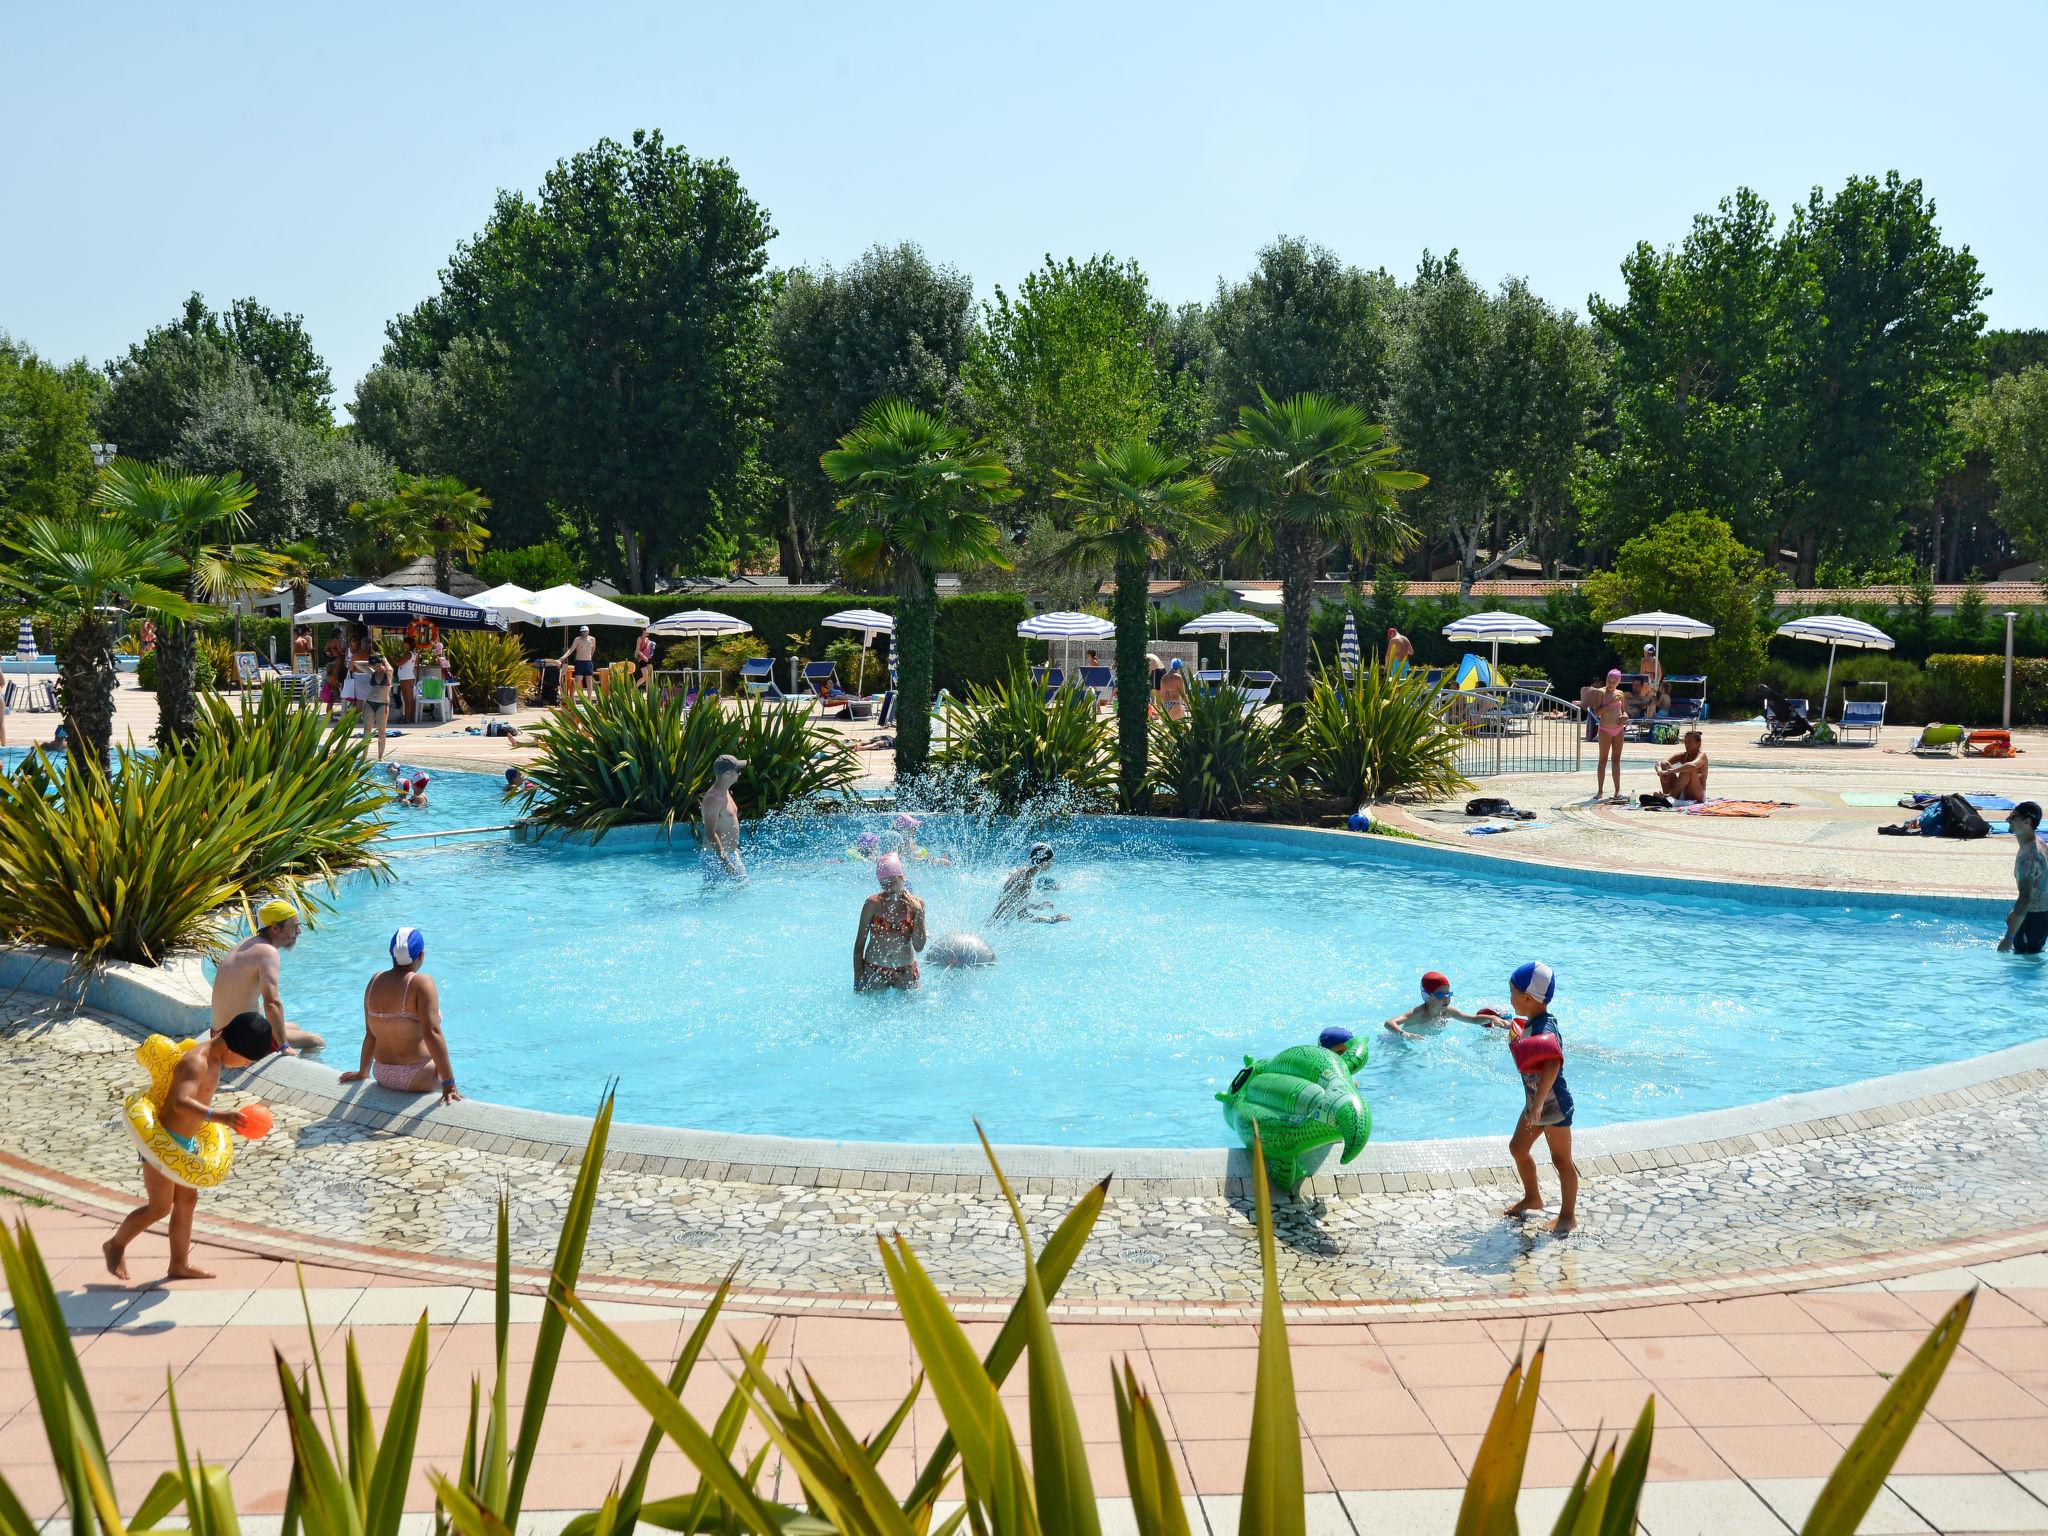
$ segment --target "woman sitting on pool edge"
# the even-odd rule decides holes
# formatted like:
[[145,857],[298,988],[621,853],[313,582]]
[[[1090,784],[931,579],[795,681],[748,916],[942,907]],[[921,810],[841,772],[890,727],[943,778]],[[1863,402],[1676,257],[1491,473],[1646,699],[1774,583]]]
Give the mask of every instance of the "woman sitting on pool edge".
[[442,1028],[437,985],[423,973],[424,939],[417,929],[403,926],[394,933],[390,942],[391,967],[372,976],[364,995],[365,1037],[357,1071],[341,1074],[343,1084],[371,1078],[380,1086],[398,1092],[417,1093],[439,1088],[442,1104],[461,1100]]
[[916,954],[926,946],[925,904],[907,891],[902,859],[894,851],[883,855],[875,862],[880,891],[866,898],[861,909],[854,950],[854,984],[856,991],[917,989],[921,980]]

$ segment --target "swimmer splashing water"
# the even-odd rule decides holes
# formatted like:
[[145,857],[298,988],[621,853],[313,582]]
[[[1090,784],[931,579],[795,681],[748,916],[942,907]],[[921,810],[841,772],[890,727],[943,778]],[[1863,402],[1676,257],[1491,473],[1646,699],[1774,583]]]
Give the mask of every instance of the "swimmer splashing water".
[[901,857],[892,852],[884,854],[875,862],[880,891],[867,897],[862,906],[854,949],[854,985],[857,990],[914,990],[920,985],[917,955],[926,945],[925,910],[922,900],[908,893]]

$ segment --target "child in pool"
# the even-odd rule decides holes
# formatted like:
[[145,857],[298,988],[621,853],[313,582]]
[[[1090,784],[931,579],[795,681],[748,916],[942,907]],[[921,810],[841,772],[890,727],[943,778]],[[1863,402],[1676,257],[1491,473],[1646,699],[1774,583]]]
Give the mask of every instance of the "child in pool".
[[1448,979],[1442,972],[1430,971],[1421,977],[1422,1001],[1404,1012],[1384,1022],[1386,1029],[1408,1039],[1419,1039],[1425,1036],[1420,1031],[1433,1035],[1452,1019],[1493,1027],[1497,1020],[1487,1015],[1466,1013],[1451,1006],[1452,990]]
[[[202,1124],[217,1123],[239,1129],[243,1121],[241,1110],[218,1110],[210,1107],[223,1069],[245,1067],[271,1053],[275,1045],[269,1020],[261,1013],[240,1013],[204,1044],[187,1050],[175,1067],[157,1119],[163,1130],[191,1151]],[[146,1202],[129,1213],[102,1247],[107,1270],[115,1279],[129,1280],[124,1251],[139,1234],[165,1217],[169,1217],[170,1262],[167,1279],[210,1279],[213,1273],[195,1267],[190,1259],[191,1233],[199,1190],[175,1181],[147,1161],[141,1162]]]
[[1525,1103],[1508,1147],[1523,1184],[1523,1196],[1502,1213],[1510,1217],[1525,1217],[1545,1208],[1531,1151],[1539,1135],[1546,1141],[1560,1183],[1560,1211],[1548,1230],[1561,1237],[1575,1231],[1578,1178],[1572,1152],[1573,1100],[1563,1074],[1563,1041],[1549,1007],[1555,988],[1554,974],[1547,964],[1535,960],[1519,966],[1510,978],[1510,997],[1517,1017],[1510,1029],[1510,1046],[1524,1087]]

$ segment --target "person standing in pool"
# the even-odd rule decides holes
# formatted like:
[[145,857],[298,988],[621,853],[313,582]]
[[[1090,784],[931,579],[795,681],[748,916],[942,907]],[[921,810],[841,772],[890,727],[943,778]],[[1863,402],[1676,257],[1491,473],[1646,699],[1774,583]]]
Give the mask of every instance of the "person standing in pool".
[[442,1028],[437,983],[423,972],[424,938],[418,929],[404,926],[393,934],[389,947],[392,965],[370,978],[363,999],[365,1036],[357,1070],[339,1075],[343,1084],[371,1078],[380,1086],[396,1092],[419,1093],[438,1088],[442,1104],[461,1100]]
[[272,898],[257,909],[257,930],[216,961],[211,996],[212,1033],[219,1034],[234,1017],[255,1012],[269,1019],[277,1051],[318,1051],[324,1047],[324,1038],[287,1021],[280,996],[281,952],[294,946],[302,928],[298,914],[290,902]]
[[1998,944],[1998,951],[2028,955],[2041,953],[2048,948],[2048,852],[2038,835],[2043,811],[2038,802],[2023,801],[2006,814],[2018,847],[2014,869],[2018,897],[2007,916],[2005,934]]
[[854,984],[856,991],[915,990],[921,981],[917,955],[926,945],[926,920],[923,900],[909,894],[901,857],[894,853],[885,853],[875,862],[880,891],[865,898],[860,914],[854,949]]
[[1049,843],[1038,841],[1031,845],[1026,864],[1011,871],[1006,878],[990,918],[992,924],[1022,919],[1045,923],[1068,922],[1067,914],[1055,912],[1051,903],[1031,900],[1032,886],[1051,865],[1055,853]]
[[1576,1227],[1577,1172],[1573,1158],[1571,1129],[1576,1108],[1563,1074],[1563,1040],[1549,1007],[1555,990],[1554,974],[1546,963],[1531,960],[1516,968],[1510,979],[1510,999],[1517,1018],[1510,1031],[1510,1045],[1524,1089],[1524,1107],[1508,1147],[1523,1184],[1523,1197],[1503,1211],[1507,1217],[1524,1217],[1545,1208],[1531,1151],[1539,1135],[1546,1141],[1560,1185],[1560,1210],[1548,1230],[1559,1236],[1569,1235]]
[[699,801],[704,843],[700,849],[700,866],[709,882],[744,882],[747,876],[740,854],[739,817],[732,791],[747,762],[729,754],[722,754],[714,762],[712,784]]

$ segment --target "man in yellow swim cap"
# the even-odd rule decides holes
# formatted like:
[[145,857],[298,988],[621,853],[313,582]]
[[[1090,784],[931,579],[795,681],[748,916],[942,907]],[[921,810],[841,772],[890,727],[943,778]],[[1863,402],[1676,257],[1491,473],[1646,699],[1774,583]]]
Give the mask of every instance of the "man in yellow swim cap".
[[301,930],[299,915],[291,903],[274,898],[261,903],[256,912],[256,931],[220,958],[216,965],[211,997],[211,1032],[217,1036],[237,1015],[257,1011],[269,1020],[277,1049],[311,1052],[324,1048],[325,1038],[287,1022],[280,990],[281,952],[294,946]]

